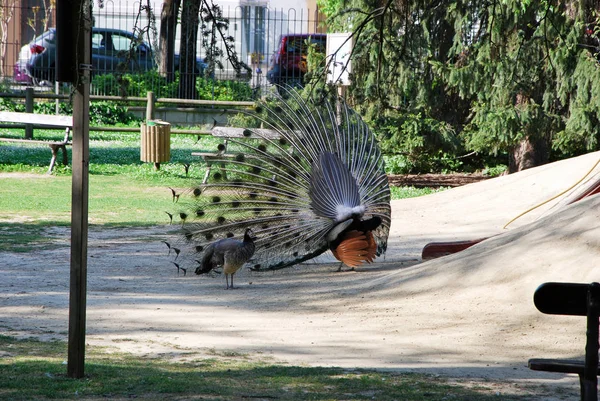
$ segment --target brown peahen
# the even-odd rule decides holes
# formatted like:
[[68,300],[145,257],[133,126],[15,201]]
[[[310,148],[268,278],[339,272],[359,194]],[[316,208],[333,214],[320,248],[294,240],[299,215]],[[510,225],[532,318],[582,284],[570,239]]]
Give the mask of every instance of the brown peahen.
[[[224,238],[210,244],[204,249],[202,257],[195,271],[196,274],[201,274],[209,272],[217,267],[222,267],[226,280],[226,289],[234,289],[233,280],[233,276],[252,256],[255,250],[254,237],[251,229],[246,229],[243,240],[241,241],[231,238]],[[230,286],[228,276],[232,277]]]
[[[242,138],[228,140],[227,154],[212,164],[222,168],[214,168],[208,181],[192,189],[186,201],[183,196],[177,204],[184,208],[174,215],[181,220],[183,239],[179,245],[182,254],[198,266],[197,274],[211,270],[202,268],[204,256],[224,238],[242,238],[250,227],[255,236],[253,243],[255,250],[247,264],[252,270],[282,269],[313,258],[331,249],[334,256],[351,268],[371,261],[386,251],[390,220],[390,193],[381,153],[375,137],[361,118],[340,99],[334,102],[305,100],[297,92],[290,90],[285,99],[277,95],[262,102],[251,114],[265,129],[244,129]],[[242,249],[242,240],[235,245]]]

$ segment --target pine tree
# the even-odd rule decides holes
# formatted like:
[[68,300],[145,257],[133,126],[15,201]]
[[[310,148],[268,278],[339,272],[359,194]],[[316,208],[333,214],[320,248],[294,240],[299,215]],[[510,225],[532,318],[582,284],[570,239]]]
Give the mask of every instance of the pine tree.
[[600,106],[600,73],[597,55],[599,50],[598,5],[589,1],[569,2],[531,0],[475,1],[446,0],[438,1],[390,0],[386,1],[352,0],[344,2],[325,2],[330,30],[352,30],[355,41],[351,96],[380,134],[386,151],[407,153],[415,158],[465,150],[488,154],[508,153],[510,170],[514,171],[544,163],[551,159],[598,149]]

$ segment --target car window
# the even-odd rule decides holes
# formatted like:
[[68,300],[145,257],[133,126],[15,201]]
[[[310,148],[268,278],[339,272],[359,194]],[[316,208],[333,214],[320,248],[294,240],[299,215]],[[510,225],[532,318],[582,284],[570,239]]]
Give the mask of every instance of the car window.
[[128,51],[131,47],[131,45],[132,39],[128,37],[121,35],[112,33],[112,38],[113,46],[116,51]]
[[317,37],[309,36],[311,37],[299,36],[293,36],[288,38],[286,45],[286,52],[291,53],[300,53],[307,54],[307,42],[313,43],[317,45],[317,51],[324,52],[325,50],[325,37]]
[[105,48],[106,46],[104,35],[100,33],[92,33],[92,49],[96,49]]

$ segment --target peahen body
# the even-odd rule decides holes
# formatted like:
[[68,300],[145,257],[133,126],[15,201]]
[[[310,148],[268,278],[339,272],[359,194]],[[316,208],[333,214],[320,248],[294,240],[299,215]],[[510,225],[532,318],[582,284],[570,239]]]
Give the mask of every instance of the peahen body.
[[[201,260],[195,271],[196,274],[201,274],[209,272],[217,267],[222,267],[226,280],[226,289],[233,288],[233,275],[251,258],[255,251],[254,239],[251,230],[247,228],[242,241],[232,238],[227,238],[221,239],[207,246],[203,253]],[[229,283],[229,275],[231,278],[231,286]]]
[[177,214],[181,220],[184,239],[181,254],[187,253],[189,259],[200,263],[199,270],[203,271],[204,260],[228,238],[240,238],[250,227],[256,237],[254,241],[255,251],[247,265],[254,270],[279,269],[297,264],[331,250],[334,256],[350,267],[372,262],[375,258],[385,252],[390,224],[390,193],[383,160],[375,137],[361,118],[340,100],[332,105],[325,100],[315,101],[302,99],[296,92],[290,91],[286,99],[278,97],[264,101],[251,115],[266,129],[244,129],[243,138],[228,140],[227,154],[213,164],[222,167],[213,172],[206,184],[199,185],[191,190],[191,202],[180,201],[178,205],[186,207]]

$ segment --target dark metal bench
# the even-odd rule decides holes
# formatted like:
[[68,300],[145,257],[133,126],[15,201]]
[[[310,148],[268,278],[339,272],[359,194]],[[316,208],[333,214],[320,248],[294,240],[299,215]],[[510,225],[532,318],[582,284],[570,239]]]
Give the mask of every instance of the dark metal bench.
[[69,141],[70,130],[73,124],[73,120],[71,116],[43,115],[30,113],[8,112],[0,112],[0,121],[4,122],[33,124],[42,126],[61,127],[65,127],[65,136],[62,142],[38,140],[27,139],[5,138],[0,138],[0,142],[5,142],[29,144],[40,144],[49,146],[52,153],[48,174],[51,173],[58,157],[58,151],[62,150],[62,161],[64,165],[68,165],[68,158],[66,148],[67,145],[72,145]]
[[575,283],[555,283],[551,282],[542,284],[534,293],[534,304],[540,312],[547,314],[582,316],[587,316],[585,360],[543,359],[530,359],[528,365],[531,370],[577,374],[580,376],[581,400],[586,401],[597,401],[597,377],[600,371],[598,354],[599,348],[600,283],[583,284]]

